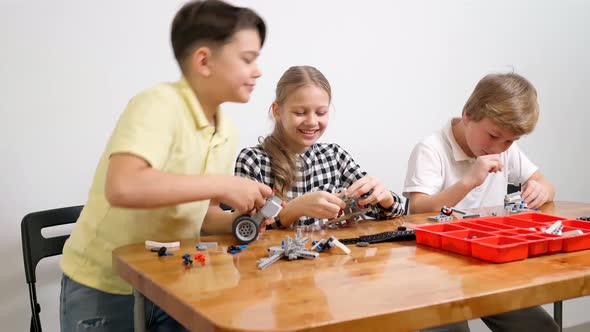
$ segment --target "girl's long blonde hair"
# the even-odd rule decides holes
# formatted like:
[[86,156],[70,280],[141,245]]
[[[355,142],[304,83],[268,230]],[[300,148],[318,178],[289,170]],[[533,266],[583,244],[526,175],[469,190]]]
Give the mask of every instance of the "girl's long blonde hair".
[[[296,164],[297,158],[297,154],[290,151],[287,146],[287,139],[283,125],[280,121],[276,121],[273,132],[268,136],[262,140],[261,145],[269,156],[271,169],[274,179],[274,187],[276,194],[283,199],[287,199],[286,195],[292,188],[296,178],[297,170]],[[332,97],[330,84],[323,74],[317,68],[310,66],[292,66],[282,76],[277,84],[276,91],[275,102],[278,107],[283,107],[285,100],[297,89],[306,85],[311,84],[321,88],[327,92],[330,102]]]

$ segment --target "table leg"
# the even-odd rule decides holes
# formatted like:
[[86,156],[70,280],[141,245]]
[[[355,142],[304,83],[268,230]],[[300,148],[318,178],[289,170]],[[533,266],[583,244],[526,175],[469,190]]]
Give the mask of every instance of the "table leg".
[[145,332],[145,299],[143,295],[135,289],[133,290],[134,298],[134,332]]
[[554,302],[554,319],[558,325],[559,327],[559,331],[561,332],[562,330],[562,320],[563,302],[561,301],[556,301],[558,302]]

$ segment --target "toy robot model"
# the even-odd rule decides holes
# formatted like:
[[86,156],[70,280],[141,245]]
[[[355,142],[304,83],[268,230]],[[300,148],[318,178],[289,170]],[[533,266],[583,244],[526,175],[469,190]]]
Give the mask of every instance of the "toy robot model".
[[532,212],[537,211],[528,208],[526,202],[522,199],[520,191],[509,194],[504,197],[504,209],[509,213]]
[[[327,221],[323,224],[332,226],[341,225],[347,223],[351,223],[359,220],[360,219],[365,220],[365,214],[372,212],[376,215],[378,213],[376,205],[368,204],[370,205],[365,206],[358,204],[358,199],[354,197],[349,196],[345,193],[341,199],[346,203],[346,207],[341,211],[341,215],[338,217]],[[369,196],[372,192],[367,192],[359,198],[363,199]]]
[[262,221],[267,218],[273,218],[277,216],[283,207],[283,202],[280,198],[273,194],[274,195],[269,196],[264,206],[254,215],[242,215],[235,219],[232,226],[232,230],[233,234],[240,244],[247,244],[253,241],[257,238]]

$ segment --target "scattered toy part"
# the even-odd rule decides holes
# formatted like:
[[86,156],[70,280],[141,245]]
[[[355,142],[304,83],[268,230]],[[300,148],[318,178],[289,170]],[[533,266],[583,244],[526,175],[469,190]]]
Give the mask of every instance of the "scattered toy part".
[[195,254],[194,258],[196,258],[194,259],[201,263],[201,265],[205,265],[206,260],[206,256],[203,254]]
[[396,231],[390,231],[374,234],[368,235],[364,235],[357,238],[340,239],[339,241],[344,244],[356,244],[360,242],[365,242],[370,244],[374,243],[389,242],[401,241],[410,240],[415,240],[416,237],[413,229],[408,229],[404,226],[399,226]]
[[166,256],[171,256],[174,254],[172,253],[167,251],[167,248],[164,246],[163,246],[159,248],[151,248],[152,253],[153,252],[157,252],[159,257]]
[[231,254],[235,254],[240,252],[244,249],[248,247],[247,246],[246,244],[241,244],[243,245],[232,245],[228,246],[227,251],[227,252]]
[[323,239],[311,243],[314,245],[311,249],[312,250],[316,250],[317,252],[321,252],[327,249],[337,247],[347,254],[350,254],[351,250],[348,248],[343,244],[336,238],[334,236],[330,236],[327,240]]
[[160,242],[147,240],[146,242],[145,240],[145,246],[151,248],[158,248],[165,247],[169,249],[172,248],[176,248],[180,247],[180,243],[179,241],[173,242]]
[[301,236],[301,229],[297,229],[296,234],[294,239],[288,236],[287,235],[281,246],[275,246],[268,249],[269,253],[269,257],[261,258],[257,264],[258,269],[263,269],[274,263],[282,258],[286,258],[290,260],[294,260],[299,258],[314,259],[318,257],[319,253],[305,249],[305,243],[310,239]]

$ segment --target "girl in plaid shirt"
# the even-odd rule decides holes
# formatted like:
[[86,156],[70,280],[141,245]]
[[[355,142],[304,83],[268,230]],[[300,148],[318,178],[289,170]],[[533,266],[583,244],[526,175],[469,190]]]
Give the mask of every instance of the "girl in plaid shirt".
[[330,84],[320,71],[310,66],[295,66],[290,68],[283,74],[276,87],[276,98],[271,107],[275,123],[274,131],[256,146],[243,149],[237,157],[235,170],[236,175],[247,177],[274,188],[279,196],[287,203],[277,218],[276,227],[287,227],[296,222],[307,225],[316,224],[322,219],[334,219],[346,205],[337,190],[345,187],[347,195],[357,197],[370,192],[369,196],[358,201],[359,205],[377,204],[378,212],[374,217],[381,219],[388,219],[404,214],[403,204],[399,196],[388,190],[375,178],[366,175],[345,150],[336,144],[316,143],[328,125],[331,90]]

